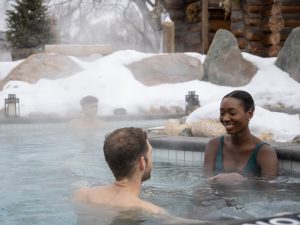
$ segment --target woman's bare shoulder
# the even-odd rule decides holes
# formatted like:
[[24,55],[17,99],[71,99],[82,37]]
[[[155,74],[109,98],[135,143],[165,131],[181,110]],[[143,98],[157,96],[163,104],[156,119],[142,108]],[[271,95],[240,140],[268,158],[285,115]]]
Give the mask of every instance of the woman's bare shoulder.
[[211,139],[210,139],[207,144],[207,148],[211,148],[215,149],[219,146],[221,138],[222,137],[215,137]]

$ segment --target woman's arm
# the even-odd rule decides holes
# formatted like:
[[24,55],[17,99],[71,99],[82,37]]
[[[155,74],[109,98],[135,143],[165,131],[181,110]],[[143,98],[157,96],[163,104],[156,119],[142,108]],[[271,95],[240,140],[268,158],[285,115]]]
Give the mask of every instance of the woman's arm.
[[203,170],[204,174],[205,177],[209,177],[213,176],[215,171],[214,172],[216,157],[220,140],[219,136],[218,138],[214,138],[209,141],[206,147],[204,161],[204,168],[203,166],[204,172]]
[[261,177],[267,179],[273,179],[277,177],[278,175],[278,160],[277,155],[274,149],[268,145],[264,145],[258,153],[257,156],[257,163],[261,168]]
[[248,179],[244,177],[240,174],[236,172],[228,173],[221,173],[215,176],[214,177],[215,171],[215,164],[217,153],[219,146],[220,142],[220,138],[214,138],[209,141],[206,148],[204,162],[204,176],[209,178],[209,181],[213,183],[226,184],[238,184]]

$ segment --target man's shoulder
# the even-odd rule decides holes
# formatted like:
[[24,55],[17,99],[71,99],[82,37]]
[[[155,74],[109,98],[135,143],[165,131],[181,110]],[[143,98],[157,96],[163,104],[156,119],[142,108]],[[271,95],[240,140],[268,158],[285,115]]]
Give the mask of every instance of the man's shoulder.
[[79,190],[74,193],[74,199],[77,200],[86,201],[90,201],[96,203],[97,203],[98,200],[97,197],[103,195],[101,196],[106,196],[109,190],[109,187],[107,186],[97,186],[95,187],[83,187],[79,189]]
[[152,203],[142,200],[140,200],[140,202],[142,209],[152,213],[159,214],[163,214],[167,215],[168,214],[167,211],[160,207]]
[[81,188],[74,193],[74,199],[76,200],[80,200],[82,201],[87,200],[88,193],[90,192],[90,188],[86,187],[83,187]]
[[74,118],[76,119],[72,119],[70,122],[69,120],[68,127],[73,128],[78,128],[82,126],[83,122],[82,118]]

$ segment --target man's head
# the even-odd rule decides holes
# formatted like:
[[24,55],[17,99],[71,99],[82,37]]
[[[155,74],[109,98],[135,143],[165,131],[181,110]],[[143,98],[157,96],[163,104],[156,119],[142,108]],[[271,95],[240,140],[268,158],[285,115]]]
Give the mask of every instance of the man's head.
[[93,117],[97,116],[98,106],[98,99],[96,97],[92,96],[86,96],[82,98],[80,102],[82,108],[83,114],[89,117]]
[[136,171],[138,168],[142,173],[142,181],[148,180],[151,176],[152,162],[152,148],[148,141],[147,134],[139,128],[130,127],[126,128],[121,128],[114,131],[107,136],[104,142],[104,146],[103,147],[104,151],[105,159],[113,173],[117,181],[127,178],[131,177]]

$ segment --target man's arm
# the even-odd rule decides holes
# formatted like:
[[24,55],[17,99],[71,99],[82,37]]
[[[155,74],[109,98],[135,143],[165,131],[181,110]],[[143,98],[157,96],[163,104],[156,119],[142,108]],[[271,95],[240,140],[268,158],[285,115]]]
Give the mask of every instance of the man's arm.
[[87,200],[88,192],[89,192],[89,188],[85,187],[84,188],[80,188],[79,190],[74,193],[73,198],[76,200],[82,201],[86,201]]

